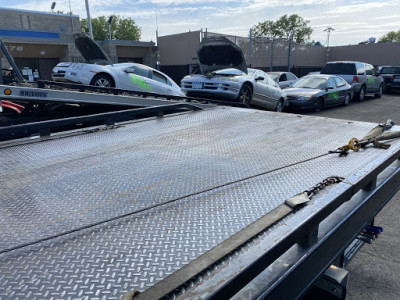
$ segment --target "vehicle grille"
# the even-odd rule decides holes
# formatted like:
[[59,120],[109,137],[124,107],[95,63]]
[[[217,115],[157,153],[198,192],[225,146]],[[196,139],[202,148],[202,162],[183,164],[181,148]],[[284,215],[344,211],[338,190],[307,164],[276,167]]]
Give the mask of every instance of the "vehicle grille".
[[193,86],[193,82],[185,82],[182,84],[182,88],[198,90],[216,90],[219,88],[225,90],[229,89],[230,84],[222,83],[204,82],[203,81],[202,88],[200,89],[194,89]]

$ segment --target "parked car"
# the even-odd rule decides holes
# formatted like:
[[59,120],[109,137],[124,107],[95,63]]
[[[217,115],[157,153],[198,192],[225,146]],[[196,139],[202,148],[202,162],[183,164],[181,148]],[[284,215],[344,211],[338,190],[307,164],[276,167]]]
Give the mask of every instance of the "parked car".
[[298,80],[298,77],[292,73],[290,72],[267,72],[268,75],[278,84],[280,88],[285,89],[297,80]]
[[381,97],[384,87],[384,82],[383,77],[379,76],[379,72],[372,65],[365,63],[361,62],[349,61],[335,61],[326,63],[320,73],[323,74],[330,74],[339,76],[344,79],[348,83],[353,86],[354,92],[360,101],[364,100],[366,94],[373,94],[377,97]]
[[380,75],[383,77],[384,81],[384,89],[385,91],[398,90],[400,89],[400,66],[381,66],[382,67],[379,67],[380,71]]
[[178,85],[169,77],[165,74],[159,71],[145,65],[136,63],[124,63],[112,64],[110,60],[97,44],[87,36],[83,34],[74,34],[75,44],[87,62],[83,63],[62,62],[56,65],[52,71],[52,79],[56,81],[65,81],[102,87],[109,87],[144,92],[150,92],[158,94],[180,96],[184,96]]
[[265,72],[255,69],[247,68],[243,54],[240,47],[224,37],[210,37],[202,40],[197,52],[200,66],[201,74],[193,74],[184,77],[181,82],[181,89],[187,96],[235,101],[258,107],[276,111],[282,111],[287,104],[287,98],[284,92]]
[[315,75],[307,75],[301,78],[285,90],[288,98],[289,109],[303,109],[319,111],[328,106],[343,105],[348,105],[353,95],[353,89],[351,85],[346,82],[343,78],[333,75],[326,75],[319,74]]

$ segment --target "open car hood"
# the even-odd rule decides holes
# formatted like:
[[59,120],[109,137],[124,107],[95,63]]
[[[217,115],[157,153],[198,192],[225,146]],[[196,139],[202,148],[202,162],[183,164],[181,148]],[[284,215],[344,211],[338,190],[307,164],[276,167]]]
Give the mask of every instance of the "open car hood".
[[85,34],[81,33],[78,33],[73,35],[77,49],[78,49],[84,58],[86,62],[90,63],[103,64],[103,65],[108,64],[113,64],[109,58],[97,43]]
[[217,70],[229,68],[235,68],[241,70],[247,74],[247,68],[244,56],[242,51],[240,47],[225,37],[217,36],[212,37],[208,37],[203,39],[199,45],[197,51],[200,67],[201,74],[206,74]]

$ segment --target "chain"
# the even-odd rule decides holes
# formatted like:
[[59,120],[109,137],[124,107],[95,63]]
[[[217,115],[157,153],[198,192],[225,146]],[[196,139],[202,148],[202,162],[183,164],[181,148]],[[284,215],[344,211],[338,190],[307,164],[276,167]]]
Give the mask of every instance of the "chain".
[[335,176],[331,176],[329,177],[328,177],[313,187],[308,190],[305,190],[303,193],[307,195],[310,199],[316,194],[328,186],[334,184],[342,182],[345,180],[343,177]]

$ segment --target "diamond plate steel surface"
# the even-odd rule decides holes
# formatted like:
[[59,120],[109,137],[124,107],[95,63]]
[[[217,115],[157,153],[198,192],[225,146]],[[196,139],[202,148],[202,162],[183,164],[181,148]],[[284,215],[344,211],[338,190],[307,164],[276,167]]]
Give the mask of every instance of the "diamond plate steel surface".
[[311,186],[330,175],[348,177],[355,174],[360,168],[382,156],[382,149],[370,149],[339,159],[337,155],[330,155],[299,164],[298,163],[319,156],[344,144],[351,138],[364,136],[375,125],[371,124],[230,108],[220,108],[211,110],[128,124],[117,129],[0,149],[0,250],[4,250],[127,213],[133,214],[125,218],[0,255],[0,299],[72,299],[80,297],[84,299],[117,299],[132,289],[143,290],[153,285],[282,203],[285,199]]

